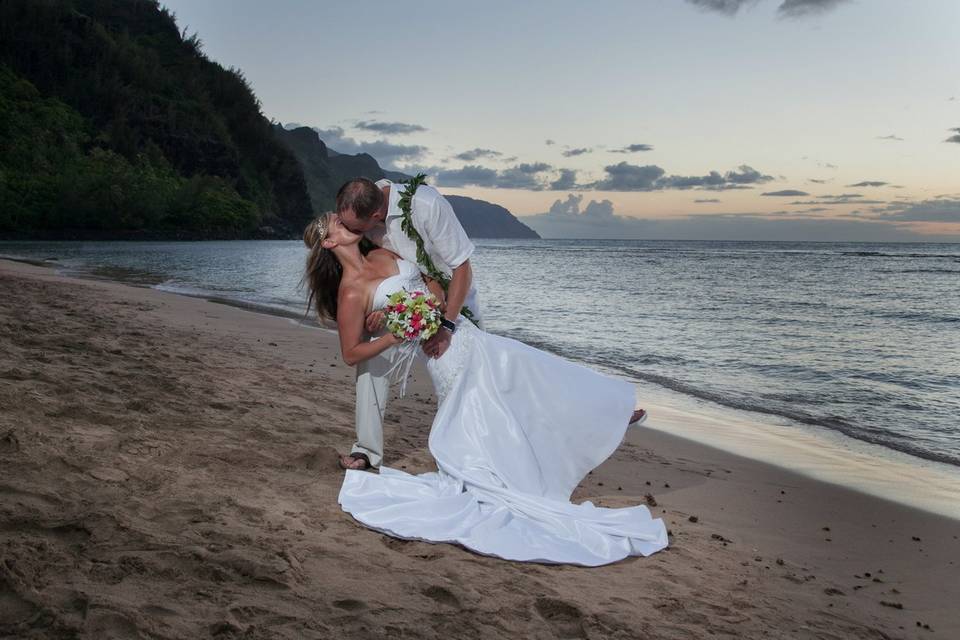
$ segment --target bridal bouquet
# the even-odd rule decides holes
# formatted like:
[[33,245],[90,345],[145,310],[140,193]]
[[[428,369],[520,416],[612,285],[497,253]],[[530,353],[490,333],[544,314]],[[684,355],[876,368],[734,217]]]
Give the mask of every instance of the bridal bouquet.
[[442,316],[439,302],[433,294],[420,291],[409,292],[401,290],[389,295],[386,307],[386,327],[389,332],[406,342],[398,346],[392,357],[393,364],[388,373],[395,382],[400,381],[400,396],[405,395],[406,383],[414,360],[419,350],[420,342],[428,340],[440,330]]
[[441,325],[441,318],[440,303],[433,294],[420,291],[409,292],[401,290],[389,295],[386,307],[386,328],[395,336],[406,341],[424,341],[436,334]]

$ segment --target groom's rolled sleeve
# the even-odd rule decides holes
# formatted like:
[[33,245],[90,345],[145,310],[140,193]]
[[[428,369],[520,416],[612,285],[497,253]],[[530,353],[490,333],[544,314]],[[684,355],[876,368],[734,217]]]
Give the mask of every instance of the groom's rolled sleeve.
[[446,199],[438,194],[429,208],[424,221],[424,234],[430,238],[435,252],[442,261],[452,269],[455,269],[468,260],[474,252],[475,248],[456,216],[452,207]]

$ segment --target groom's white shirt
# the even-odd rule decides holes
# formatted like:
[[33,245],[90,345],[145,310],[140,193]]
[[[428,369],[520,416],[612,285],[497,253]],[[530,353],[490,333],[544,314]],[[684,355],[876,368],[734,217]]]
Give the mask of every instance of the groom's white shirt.
[[[411,210],[411,220],[424,242],[424,246],[434,265],[448,276],[458,267],[471,257],[475,248],[461,225],[448,201],[432,186],[420,185],[414,195]],[[401,227],[403,214],[399,206],[399,200],[406,186],[383,179],[375,183],[379,187],[390,186],[388,206],[384,230],[381,236],[371,235],[370,239],[377,244],[420,266],[417,260],[417,249],[415,241],[407,236]],[[464,303],[479,320],[481,312],[475,286],[472,282]]]

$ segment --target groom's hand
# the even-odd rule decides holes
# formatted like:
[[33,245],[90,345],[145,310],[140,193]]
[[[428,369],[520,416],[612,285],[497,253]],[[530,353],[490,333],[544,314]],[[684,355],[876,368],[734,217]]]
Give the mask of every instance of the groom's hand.
[[365,328],[368,334],[377,334],[383,329],[385,322],[385,315],[383,311],[374,311],[366,316],[365,323]]
[[428,357],[435,358],[441,357],[450,346],[452,334],[447,329],[441,328],[435,335],[423,343],[422,347],[424,352]]

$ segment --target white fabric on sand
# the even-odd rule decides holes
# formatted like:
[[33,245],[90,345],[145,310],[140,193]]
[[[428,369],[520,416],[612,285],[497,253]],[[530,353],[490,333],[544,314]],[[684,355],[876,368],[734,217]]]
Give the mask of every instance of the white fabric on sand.
[[[368,527],[400,538],[457,543],[478,552],[511,560],[598,566],[634,555],[648,555],[668,546],[666,527],[642,505],[617,509],[570,503],[570,495],[585,475],[611,455],[623,439],[635,403],[634,386],[510,339],[486,333],[461,318],[448,351],[441,358],[428,360],[428,368],[440,401],[428,440],[439,471],[417,475],[382,466],[379,474],[347,470],[339,497],[342,508]],[[386,296],[400,288],[423,288],[416,265],[399,260],[399,274],[380,283],[373,306],[382,309]]]

